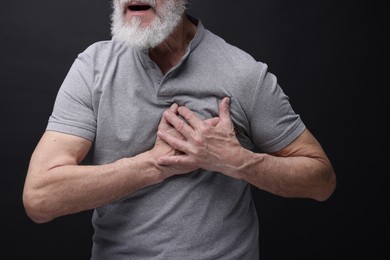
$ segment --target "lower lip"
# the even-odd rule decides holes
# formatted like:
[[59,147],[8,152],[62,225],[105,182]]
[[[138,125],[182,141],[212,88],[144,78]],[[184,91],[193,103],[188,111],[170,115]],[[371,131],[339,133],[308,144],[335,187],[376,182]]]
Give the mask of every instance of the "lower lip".
[[140,16],[145,15],[149,13],[149,10],[139,11],[133,11],[129,10],[126,12],[134,16]]

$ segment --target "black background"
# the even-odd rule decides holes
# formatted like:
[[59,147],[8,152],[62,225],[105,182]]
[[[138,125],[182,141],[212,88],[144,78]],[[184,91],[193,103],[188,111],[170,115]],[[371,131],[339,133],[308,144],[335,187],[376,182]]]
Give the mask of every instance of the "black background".
[[[388,46],[385,40],[390,31],[385,25],[386,9],[374,1],[298,0],[239,0],[194,0],[188,12],[201,19],[207,28],[269,65],[269,70],[275,74],[297,112],[321,143],[332,161],[338,178],[338,186],[332,197],[327,202],[280,198],[259,190],[253,190],[260,219],[261,255],[262,260],[289,259],[337,259],[360,256],[364,259],[385,259],[389,257],[388,244],[389,197],[388,193],[388,134],[389,112],[387,88],[388,68],[385,50]],[[91,239],[90,211],[60,218],[45,224],[35,224],[26,217],[21,200],[22,190],[30,156],[46,126],[58,89],[76,55],[93,42],[110,38],[109,26],[110,1],[82,0],[55,1],[51,0],[0,0],[0,12],[1,155],[1,178],[0,185],[2,237],[1,252],[10,259],[88,259],[90,255]]]

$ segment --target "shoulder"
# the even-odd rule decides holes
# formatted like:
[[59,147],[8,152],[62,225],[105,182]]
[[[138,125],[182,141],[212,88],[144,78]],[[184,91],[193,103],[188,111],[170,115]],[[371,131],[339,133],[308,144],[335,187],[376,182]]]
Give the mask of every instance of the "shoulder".
[[240,89],[252,88],[254,86],[267,74],[268,68],[267,64],[257,60],[250,54],[242,49],[228,42],[223,38],[208,30],[205,30],[203,38],[196,51],[195,59],[197,64],[203,68],[207,68],[213,76],[218,75],[224,79],[242,87]]
[[255,59],[252,55],[240,48],[228,42],[224,39],[211,31],[206,29],[204,34],[203,45],[203,50],[207,49],[207,51],[204,51],[206,55],[213,58],[214,62],[218,62],[218,63],[233,69],[237,72],[241,72],[246,74],[256,72],[257,76],[260,71],[267,71],[268,65],[260,61]]
[[251,63],[255,62],[255,59],[249,53],[230,43],[229,43],[224,39],[220,36],[214,33],[209,30],[205,30],[204,37],[204,43],[207,44],[207,47],[214,51],[217,54],[222,57],[233,59],[238,62],[244,62]]
[[108,40],[98,41],[91,44],[80,53],[78,54],[78,58],[88,58],[93,60],[94,61],[104,60],[109,59],[113,56],[120,54],[127,50],[124,46],[112,38],[111,40]]

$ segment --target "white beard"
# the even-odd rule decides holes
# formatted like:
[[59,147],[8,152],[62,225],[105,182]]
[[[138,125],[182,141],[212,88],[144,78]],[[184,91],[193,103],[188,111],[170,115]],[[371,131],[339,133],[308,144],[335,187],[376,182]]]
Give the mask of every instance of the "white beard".
[[[133,17],[130,26],[126,21],[124,11],[125,6],[133,0],[114,0],[113,3],[114,10],[111,19],[111,33],[114,38],[120,40],[130,47],[145,50],[153,48],[163,42],[173,31],[180,22],[186,9],[187,0],[166,0],[159,10],[156,10],[156,16],[152,22],[146,27],[141,27],[141,19],[138,17]],[[142,0],[143,3],[148,4],[154,8],[156,7],[156,0]]]

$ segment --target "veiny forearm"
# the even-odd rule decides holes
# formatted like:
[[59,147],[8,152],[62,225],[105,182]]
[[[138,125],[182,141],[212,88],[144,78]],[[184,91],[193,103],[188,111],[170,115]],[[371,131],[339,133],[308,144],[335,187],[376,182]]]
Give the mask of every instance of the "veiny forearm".
[[311,198],[320,201],[326,200],[332,193],[335,187],[335,178],[332,167],[326,159],[320,158],[313,158],[302,156],[296,156],[282,157],[261,153],[256,153],[243,149],[240,156],[241,162],[238,167],[233,167],[236,175],[253,185],[261,189],[280,196],[292,198]]
[[[157,183],[161,180],[159,171],[148,157],[143,154],[132,158],[122,159],[110,164],[98,166],[72,165],[57,166],[50,169],[33,174],[34,179],[29,181],[29,186],[25,188],[24,199],[27,213],[35,222],[46,222],[63,215],[71,214],[98,207],[121,198],[134,192],[144,187]],[[32,167],[31,171],[37,170]]]

